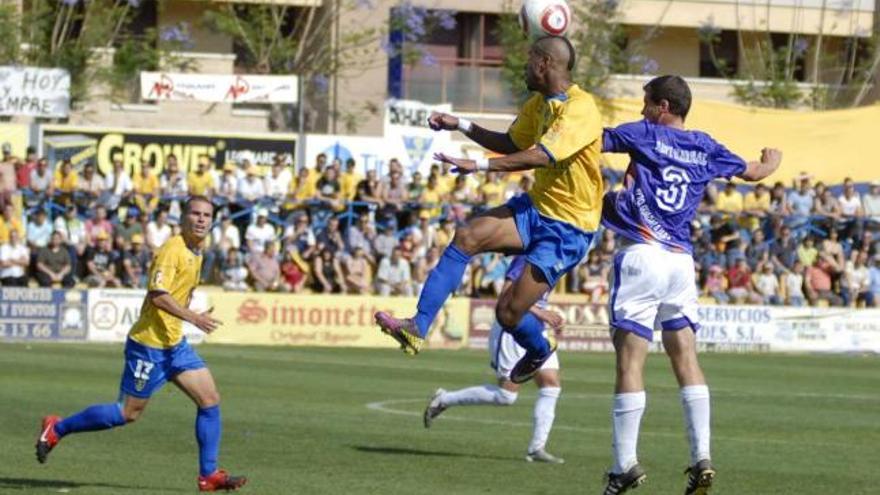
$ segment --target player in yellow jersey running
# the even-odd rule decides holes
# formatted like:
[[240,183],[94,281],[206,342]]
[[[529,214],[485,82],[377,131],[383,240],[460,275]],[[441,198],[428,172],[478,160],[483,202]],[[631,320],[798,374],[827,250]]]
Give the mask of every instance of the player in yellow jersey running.
[[574,49],[564,37],[544,37],[531,46],[526,72],[527,86],[534,92],[506,133],[494,132],[452,115],[435,113],[428,120],[434,130],[459,130],[480,145],[503,156],[489,160],[468,160],[438,154],[436,158],[455,167],[460,174],[481,171],[511,172],[535,169],[535,185],[529,192],[474,218],[456,231],[453,243],[446,249],[437,266],[429,275],[419,299],[417,315],[411,319],[397,319],[383,311],[374,316],[383,331],[394,338],[408,354],[416,354],[437,313],[448,297],[460,284],[464,270],[474,255],[489,251],[525,255],[528,265],[509,291],[500,297],[496,310],[497,322],[527,351],[510,373],[510,380],[519,384],[532,378],[556,348],[555,340],[544,332],[544,324],[528,310],[568,271],[586,255],[600,220],[603,186],[600,170],[602,123],[594,98],[571,81],[571,71],[574,66]]
[[125,361],[118,402],[94,405],[64,419],[53,415],[43,418],[41,432],[36,445],[38,462],[45,463],[49,453],[64,436],[72,433],[103,430],[125,425],[139,419],[151,396],[169,380],[194,401],[198,408],[195,430],[199,446],[200,474],[198,478],[199,491],[235,490],[246,483],[246,478],[231,475],[217,467],[221,430],[219,395],[213,377],[203,361],[183,336],[182,324],[186,320],[209,335],[222,323],[210,316],[210,311],[197,313],[187,308],[198,282],[202,261],[201,247],[210,230],[213,213],[213,204],[205,196],[191,196],[183,207],[182,234],[171,238],[157,250],[149,271],[148,293],[144,301],[139,318],[130,331],[125,347]]

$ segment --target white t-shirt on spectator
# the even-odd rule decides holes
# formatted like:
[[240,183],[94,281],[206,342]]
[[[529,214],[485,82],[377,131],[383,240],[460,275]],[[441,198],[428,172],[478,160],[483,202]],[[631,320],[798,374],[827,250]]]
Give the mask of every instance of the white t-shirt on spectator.
[[[15,246],[7,243],[0,245],[0,262],[7,262],[12,260],[24,258],[29,260],[29,249],[22,242]],[[0,278],[13,277],[19,277],[23,276],[25,272],[24,267],[17,265],[12,266],[0,269]]]
[[863,204],[865,216],[877,219],[880,219],[880,195],[876,195],[868,193],[863,196]]
[[840,205],[842,213],[847,216],[854,216],[857,212],[861,204],[860,194],[856,193],[848,200],[845,195],[839,196],[838,201]]
[[52,173],[47,170],[45,171],[43,176],[40,176],[38,170],[35,169],[31,171],[30,178],[30,187],[33,191],[40,192],[46,191],[50,187],[52,183],[53,179]]
[[133,190],[133,184],[130,177],[126,173],[122,173],[114,189],[115,176],[113,172],[109,172],[105,178],[105,189],[115,195],[121,195]]
[[249,225],[246,231],[245,238],[248,242],[253,241],[254,245],[252,249],[253,252],[263,252],[265,243],[274,240],[276,235],[275,229],[271,224],[267,223],[260,227],[255,223],[250,225]]
[[863,266],[856,268],[852,261],[847,261],[845,270],[846,282],[850,290],[857,293],[868,289],[870,282],[869,271],[867,267],[863,265]]
[[769,274],[761,273],[756,278],[755,286],[759,294],[766,296],[770,296],[777,295],[779,287],[778,279],[775,274],[771,273]]
[[163,245],[172,235],[172,230],[171,226],[167,224],[160,226],[159,227],[155,221],[150,221],[147,226],[146,230],[147,242],[153,249],[156,249]]
[[231,224],[224,230],[221,224],[213,229],[212,234],[213,246],[220,246],[224,241],[228,243],[229,247],[232,247],[236,249],[240,249],[240,240],[239,229],[233,224]]
[[390,256],[383,259],[380,263],[377,275],[377,280],[382,283],[397,284],[411,279],[411,275],[409,263],[405,259],[401,258],[399,259],[397,265],[392,265]]
[[254,201],[266,195],[265,192],[264,182],[256,178],[250,182],[246,177],[245,179],[239,181],[238,186],[238,191],[241,197],[249,201]]
[[272,177],[271,172],[265,179],[265,191],[266,195],[277,199],[283,198],[287,194],[290,182],[291,182],[292,178],[289,170],[284,169],[279,173],[278,177]]
[[181,173],[177,173],[176,182],[172,182],[166,174],[163,174],[160,179],[160,186],[168,195],[178,197],[183,197],[188,195],[188,185],[185,176]]
[[235,198],[238,190],[238,179],[235,178],[233,174],[228,175],[224,174],[215,182],[217,185],[217,194],[221,196],[233,199]]

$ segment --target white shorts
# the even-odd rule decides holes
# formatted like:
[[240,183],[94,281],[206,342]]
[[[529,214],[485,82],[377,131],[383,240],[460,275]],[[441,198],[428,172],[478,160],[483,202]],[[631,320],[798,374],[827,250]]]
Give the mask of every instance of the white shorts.
[[[490,366],[496,371],[496,375],[498,379],[509,379],[510,372],[515,365],[526,353],[525,349],[518,345],[512,335],[504,331],[497,321],[493,321],[489,337]],[[541,368],[541,370],[549,369],[554,370],[559,370],[558,352],[554,352]]]
[[651,341],[655,330],[680,330],[689,326],[695,331],[699,328],[698,315],[698,299],[695,278],[695,268],[692,256],[687,253],[675,253],[656,246],[642,243],[632,243],[623,247],[615,254],[612,275],[609,308],[612,329],[629,331]]

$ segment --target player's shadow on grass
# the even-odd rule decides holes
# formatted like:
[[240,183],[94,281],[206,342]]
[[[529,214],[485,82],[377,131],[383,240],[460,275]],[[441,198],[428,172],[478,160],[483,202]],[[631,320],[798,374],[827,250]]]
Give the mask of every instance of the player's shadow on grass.
[[465,457],[483,459],[508,461],[513,458],[507,457],[456,452],[427,450],[419,449],[384,446],[366,446],[358,445],[352,447],[355,451],[373,454],[396,455],[421,456],[434,457]]
[[[0,477],[0,489],[24,490],[33,489],[61,489],[65,488],[72,489],[92,487],[101,488],[110,488],[120,490],[155,490],[156,487],[125,485],[97,482],[93,483],[62,480],[41,479],[11,478]],[[189,491],[186,490],[163,487],[162,491]]]

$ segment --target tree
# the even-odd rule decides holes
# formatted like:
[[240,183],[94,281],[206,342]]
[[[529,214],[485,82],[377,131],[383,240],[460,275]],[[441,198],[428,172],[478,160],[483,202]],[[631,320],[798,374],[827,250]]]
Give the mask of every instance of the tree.
[[[313,6],[296,6],[271,4],[223,5],[205,12],[203,20],[207,27],[232,38],[238,57],[237,64],[242,70],[260,74],[296,74],[303,83],[306,103],[306,128],[312,131],[326,128],[327,124],[320,121],[329,114],[329,89],[336,79],[357,75],[369,68],[384,64],[384,57],[400,57],[408,63],[416,63],[427,55],[418,42],[437,27],[452,28],[456,25],[449,11],[432,11],[414,6],[408,1],[401,2],[392,11],[389,21],[380,27],[340,27],[342,18],[382,15],[370,0],[333,0]],[[278,129],[296,129],[298,125],[292,112],[285,113],[279,105],[273,105],[271,127]],[[342,110],[337,116],[351,130],[358,114],[365,111],[376,112],[378,108],[366,107]]]
[[[131,97],[131,88],[136,86],[140,71],[171,67],[182,70],[188,67],[188,63],[172,56],[173,52],[185,46],[188,40],[171,39],[161,42],[161,34],[155,28],[136,33],[131,29],[133,21],[139,10],[147,7],[142,0],[60,0],[33,0],[20,7],[13,3],[0,3],[0,34],[5,41],[0,48],[0,63],[63,68],[71,74],[71,101],[74,106],[96,96],[108,96],[116,100],[125,100]],[[104,82],[109,90],[109,95],[102,95],[99,89]],[[155,2],[151,5],[156,8],[162,2]],[[112,58],[108,60],[107,53],[113,53]]]

